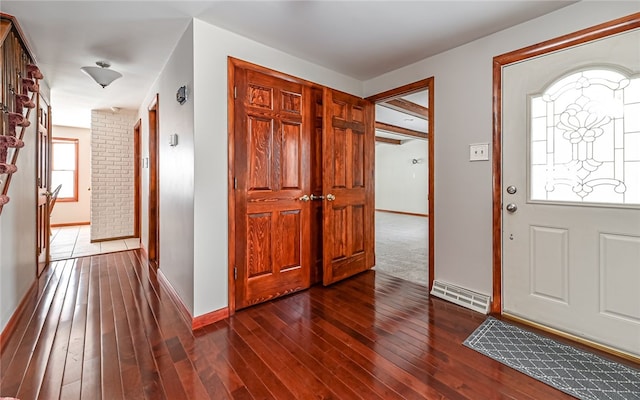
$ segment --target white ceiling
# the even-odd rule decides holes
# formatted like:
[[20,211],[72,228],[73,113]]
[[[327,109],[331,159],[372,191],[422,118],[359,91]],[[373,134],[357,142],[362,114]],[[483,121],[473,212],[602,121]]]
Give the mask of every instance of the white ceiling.
[[[115,107],[137,109],[191,19],[195,17],[356,79],[366,80],[571,4],[576,1],[504,0],[500,1],[172,1],[61,1],[1,0],[0,11],[15,16],[26,35],[52,94],[54,125],[90,126],[90,109]],[[125,76],[104,90],[79,70],[81,66],[92,65],[99,60],[108,61]]]

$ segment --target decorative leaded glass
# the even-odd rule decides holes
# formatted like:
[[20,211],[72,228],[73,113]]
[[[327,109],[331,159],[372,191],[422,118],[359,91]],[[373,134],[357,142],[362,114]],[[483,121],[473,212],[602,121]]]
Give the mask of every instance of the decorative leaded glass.
[[602,68],[577,72],[563,78],[550,85],[541,95],[530,96],[530,200],[541,201],[620,204],[625,205],[640,205],[640,77],[629,77],[620,72]]

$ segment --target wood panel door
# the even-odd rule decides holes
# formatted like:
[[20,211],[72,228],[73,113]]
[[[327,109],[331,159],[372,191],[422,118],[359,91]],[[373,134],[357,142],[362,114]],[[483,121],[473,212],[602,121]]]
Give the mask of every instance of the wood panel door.
[[51,165],[50,161],[51,145],[50,107],[46,103],[42,97],[38,96],[37,113],[37,175],[36,179],[37,193],[37,259],[38,263],[37,268],[37,277],[41,274],[49,262],[50,250],[50,204],[51,196],[50,189]]
[[312,103],[313,127],[311,132],[310,151],[311,162],[310,177],[311,181],[310,210],[311,215],[310,228],[310,244],[311,260],[310,281],[311,285],[322,282],[323,272],[323,214],[324,200],[323,191],[323,144],[322,140],[323,136],[323,109],[322,105],[323,95],[323,90],[315,87],[312,91]]
[[235,161],[235,214],[236,242],[235,249],[236,309],[241,308],[298,290],[308,288],[310,284],[310,203],[308,194],[310,189],[309,160],[311,117],[311,89],[307,86],[248,69],[235,67],[235,133],[234,137]]
[[374,122],[373,103],[357,97],[325,88],[323,98],[323,157],[324,161],[323,176],[324,199],[323,220],[323,284],[328,285],[368,269],[374,265]]

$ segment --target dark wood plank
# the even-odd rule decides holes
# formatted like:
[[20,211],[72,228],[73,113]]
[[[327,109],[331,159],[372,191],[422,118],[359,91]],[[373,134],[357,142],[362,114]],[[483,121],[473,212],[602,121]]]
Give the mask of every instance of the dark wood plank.
[[376,143],[377,142],[385,143],[395,145],[400,145],[402,144],[402,140],[395,139],[377,136],[375,138]]
[[[199,376],[199,372],[191,356],[195,338],[192,333],[190,324],[185,321],[182,310],[176,307],[175,302],[167,301],[161,301],[161,299],[169,299],[173,296],[161,282],[157,271],[144,268],[141,259],[129,259],[135,264],[137,270],[150,282],[148,294],[148,299],[151,303],[155,302],[161,306],[153,309],[159,329],[165,339],[164,344],[172,360],[182,387],[188,398],[206,398],[208,391]],[[220,386],[216,391],[220,391]]]
[[[339,294],[313,303],[318,307],[328,306],[327,315],[327,320],[340,329],[348,333],[364,345],[373,349],[398,367],[430,383],[431,387],[435,388],[449,399],[457,398],[472,397],[474,393],[465,393],[464,381],[475,378],[471,376],[465,376],[463,369],[458,375],[438,374],[442,367],[441,362],[449,363],[447,355],[439,351],[427,342],[399,332],[397,326],[385,323],[386,316],[380,315],[374,309],[369,309],[368,313],[374,313],[376,319],[381,321],[380,328],[370,328],[368,322],[371,318],[367,314],[362,312],[363,305],[352,299],[344,299]],[[490,388],[484,387],[486,396]],[[476,395],[483,394],[475,388]],[[423,309],[429,306],[425,303]],[[318,312],[325,312],[321,308]]]
[[397,99],[388,100],[384,102],[378,103],[382,106],[414,116],[425,120],[429,120],[429,109],[425,107],[402,98],[395,98]]
[[[260,337],[272,350],[282,346],[282,351],[287,352],[298,362],[295,372],[299,374],[304,373],[313,375],[315,379],[309,383],[303,383],[304,376],[297,379],[307,387],[312,388],[315,394],[325,392],[327,396],[333,395],[339,398],[361,398],[372,399],[381,398],[380,396],[356,379],[348,372],[340,369],[340,363],[325,364],[320,361],[330,361],[323,357],[325,350],[321,350],[314,342],[324,342],[321,338],[315,337],[310,341],[296,342],[297,337],[291,333],[298,328],[297,324],[288,324],[281,319],[270,315],[263,317],[260,312],[255,312],[250,316],[239,314],[236,319],[243,319],[250,324],[255,324],[255,330],[260,333]],[[354,384],[351,387],[347,382]]]
[[[31,337],[36,341],[27,347],[32,349],[31,353],[27,355],[23,352],[21,353],[25,356],[26,368],[22,371],[16,368],[15,373],[23,372],[22,381],[16,391],[16,397],[21,398],[37,398],[38,393],[42,384],[46,371],[47,363],[44,363],[40,360],[48,360],[50,355],[56,333],[56,329],[58,324],[70,276],[71,263],[68,259],[64,264],[60,266],[60,278],[55,291],[51,297],[51,302],[45,315],[38,315],[35,322],[37,334]],[[8,373],[13,375],[13,370]],[[10,375],[6,377],[10,380]]]
[[[463,346],[462,342],[484,320],[485,316],[429,296],[426,288],[376,271],[367,271],[329,287],[314,286],[307,290],[239,311],[232,317],[192,332],[153,269],[148,267],[139,250],[54,263],[37,284],[38,301],[26,301],[25,315],[17,319],[16,328],[0,354],[0,396],[18,396],[22,399],[204,399],[430,399],[568,399],[572,397]],[[631,366],[640,367],[630,361],[604,356]]]
[[[279,399],[290,399],[303,398],[298,391],[295,395],[285,385],[281,380],[283,376],[290,377],[294,366],[285,362],[279,357],[268,349],[254,334],[238,321],[233,320],[230,324],[232,328],[232,334],[228,336],[230,345],[237,349],[247,361],[247,365],[259,376],[267,389],[274,398]],[[313,396],[311,390],[307,388],[306,396]]]
[[86,399],[96,399],[98,400],[102,398],[101,382],[101,357],[100,308],[99,270],[97,257],[91,257],[88,265],[89,271],[89,281],[87,311],[86,331],[85,335],[81,387],[81,398]]
[[424,140],[429,140],[429,134],[427,133],[398,126],[382,122],[376,121],[375,124],[375,129],[388,132],[399,135],[406,136],[410,138],[418,138]]
[[119,372],[123,397],[128,400],[144,399],[144,395],[141,384],[142,380],[135,351],[135,347],[131,333],[128,313],[123,292],[125,288],[122,287],[118,271],[124,269],[124,261],[120,252],[105,256],[110,260],[117,264],[117,268],[108,268],[109,278],[109,285],[112,302],[115,327],[115,336],[118,350]]
[[[139,285],[138,294],[136,300],[142,315],[143,326],[147,327],[146,331],[154,360],[158,371],[164,392],[167,398],[171,399],[178,398],[187,398],[186,394],[176,370],[165,342],[169,337],[163,336],[168,332],[163,332],[158,321],[162,320],[160,314],[162,307],[162,303],[157,295],[155,290],[159,288],[159,283],[155,277],[150,275],[149,269],[138,263],[133,263],[134,270]],[[170,302],[169,295],[165,298]],[[184,328],[184,322],[179,322],[181,323]]]
[[78,297],[81,269],[73,265],[79,260],[68,260],[71,263],[69,284],[64,298],[61,312],[56,329],[55,335],[42,384],[38,396],[39,399],[47,399],[54,398],[59,395],[63,380],[63,375],[70,345],[70,341],[72,328],[76,306],[76,298]]
[[112,255],[100,255],[95,257],[97,261],[99,269],[99,281],[101,316],[101,328],[102,350],[103,354],[113,356],[107,357],[101,357],[102,399],[116,400],[124,398],[122,381],[120,370],[119,349],[115,329],[115,316],[114,303],[111,294],[109,271],[113,264]]
[[213,376],[215,381],[220,381],[228,395],[227,398],[235,398],[238,393],[242,393],[245,386],[242,380],[224,357],[223,352],[226,352],[226,342],[225,340],[227,325],[221,321],[197,332],[196,347],[204,357],[198,357],[196,364],[200,366],[200,370],[206,370],[205,364],[213,370],[208,374]]
[[38,281],[34,283],[34,290],[27,294],[28,298],[25,298],[22,308],[16,311],[21,311],[20,315],[11,318],[15,321],[13,328],[8,325],[3,332],[2,341],[0,347],[0,381],[3,381],[5,373],[8,371],[8,367],[13,359],[23,339],[29,340],[27,332],[35,326],[31,322],[33,317],[42,312],[40,308],[49,304],[43,297],[52,295],[55,291],[59,276],[55,273],[58,262],[52,263],[51,268],[47,268]]
[[78,283],[78,288],[74,313],[64,369],[63,379],[60,394],[60,398],[69,399],[80,399],[82,373],[85,338],[85,332],[87,317],[90,269],[89,266],[90,258],[81,258],[79,262],[78,268],[80,272]]
[[[138,280],[130,260],[123,260],[124,268],[118,270],[119,279],[123,297],[123,300],[127,306],[126,310],[129,323],[129,329],[135,350],[138,370],[140,371],[140,385],[146,399],[166,399],[157,366],[153,357],[152,348],[144,329],[140,329],[145,323],[142,319],[141,311],[137,299],[142,296],[142,285]],[[129,391],[128,386],[124,391]]]
[[[408,399],[421,399],[425,396],[432,398],[444,398],[441,394],[422,383],[416,378],[396,367],[387,359],[379,356],[377,352],[362,343],[364,339],[354,329],[344,329],[345,327],[325,319],[326,312],[320,308],[316,308],[311,305],[310,312],[312,316],[310,327],[316,334],[330,342],[336,349],[362,368],[370,372],[375,371],[372,375],[393,391]],[[276,313],[282,318],[286,318],[285,312],[281,311]],[[295,307],[295,305],[288,302],[285,307]],[[294,321],[284,319],[288,324]]]

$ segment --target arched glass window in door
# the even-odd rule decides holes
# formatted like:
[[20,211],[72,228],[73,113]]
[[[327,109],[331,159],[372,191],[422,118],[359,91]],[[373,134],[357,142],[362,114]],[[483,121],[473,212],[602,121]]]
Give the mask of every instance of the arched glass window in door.
[[530,149],[530,198],[534,201],[636,205],[640,204],[640,76],[628,76],[621,72],[603,68],[596,68],[573,73],[556,81],[540,94],[531,96],[529,103],[530,127],[529,131]]

